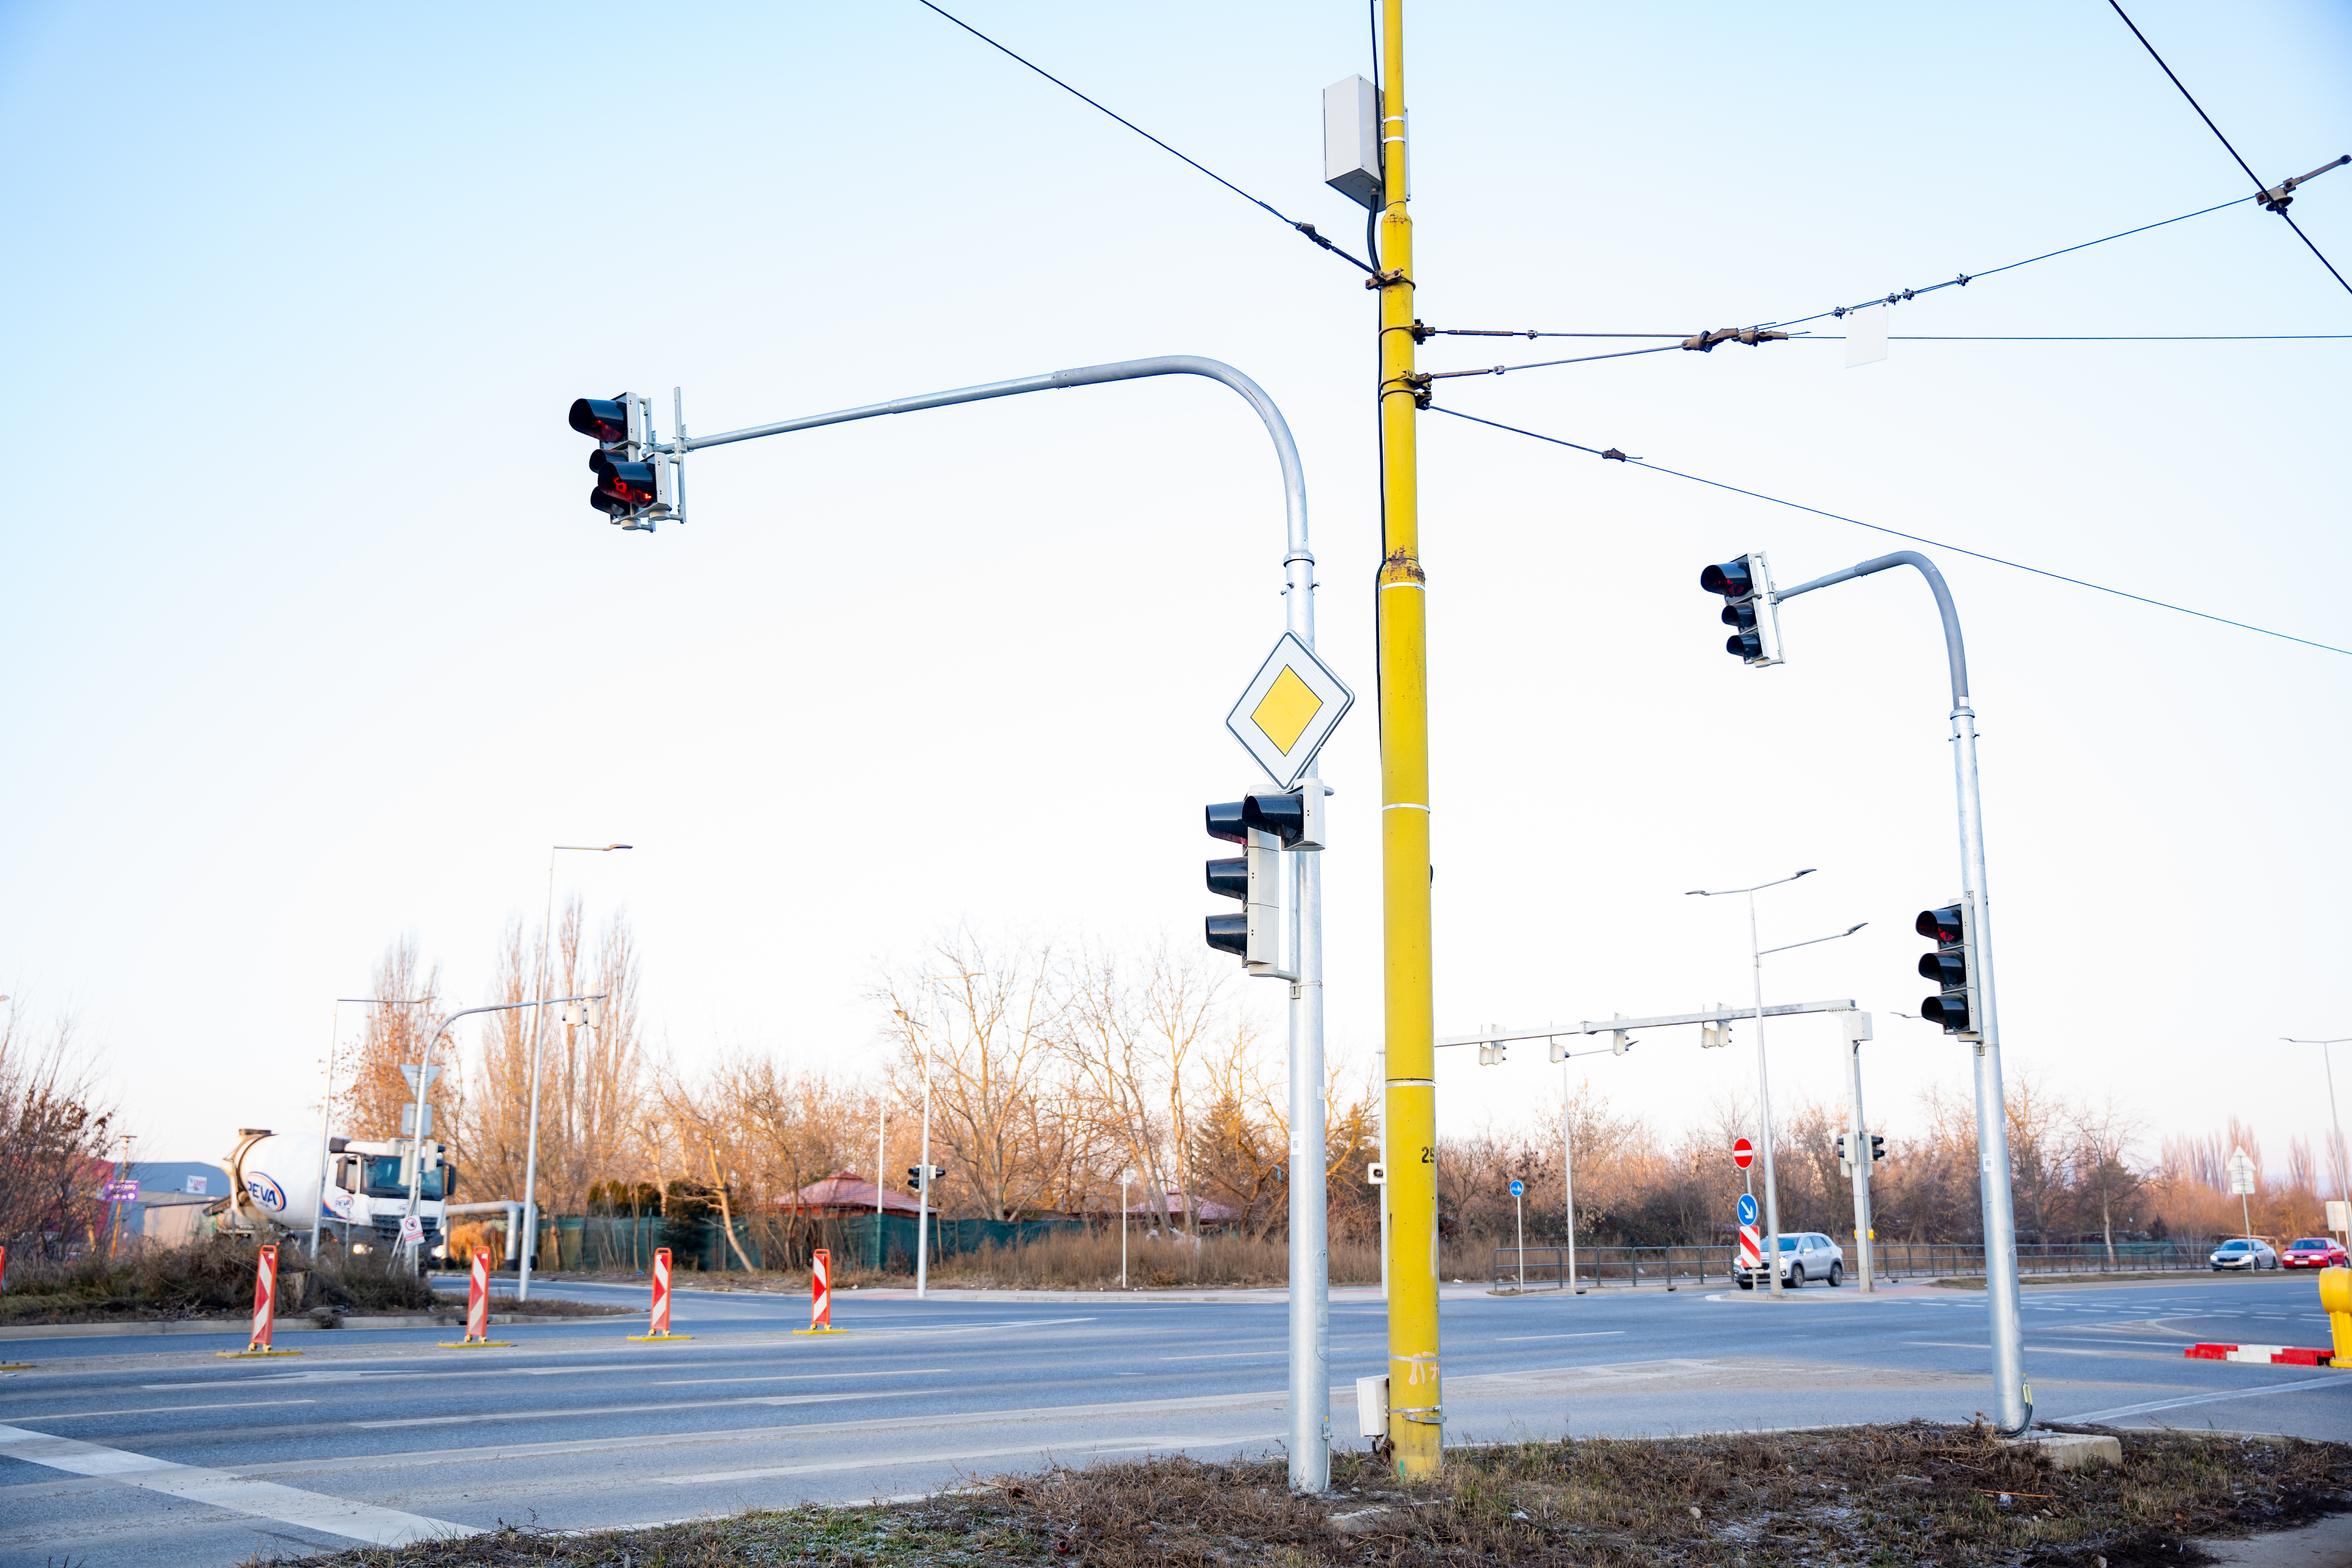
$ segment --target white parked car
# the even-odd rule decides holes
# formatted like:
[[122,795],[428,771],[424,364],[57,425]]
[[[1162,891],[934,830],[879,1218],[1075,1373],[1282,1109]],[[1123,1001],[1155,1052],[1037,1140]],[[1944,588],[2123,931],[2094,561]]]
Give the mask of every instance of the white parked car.
[[[1780,1236],[1780,1265],[1784,1288],[1800,1288],[1810,1280],[1824,1280],[1833,1288],[1843,1283],[1843,1251],[1837,1243],[1822,1233],[1784,1233]],[[1750,1271],[1739,1268],[1735,1249],[1733,1273],[1741,1289],[1754,1289],[1763,1277],[1761,1270]]]
[[2281,1260],[2271,1244],[2258,1238],[2243,1237],[2226,1240],[2218,1246],[2209,1257],[2210,1268],[2215,1271],[2232,1268],[2248,1270],[2276,1269],[2281,1268]]

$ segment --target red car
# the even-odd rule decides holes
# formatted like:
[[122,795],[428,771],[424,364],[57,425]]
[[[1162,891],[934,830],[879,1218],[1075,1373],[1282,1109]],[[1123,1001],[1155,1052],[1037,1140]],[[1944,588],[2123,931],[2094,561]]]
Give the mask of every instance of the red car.
[[2304,1237],[2294,1241],[2279,1254],[2283,1268],[2320,1268],[2348,1266],[2347,1250],[2330,1237]]

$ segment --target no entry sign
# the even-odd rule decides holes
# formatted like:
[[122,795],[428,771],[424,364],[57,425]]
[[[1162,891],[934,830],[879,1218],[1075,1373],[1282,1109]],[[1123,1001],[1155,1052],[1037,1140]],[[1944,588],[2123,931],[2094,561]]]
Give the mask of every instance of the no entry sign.
[[1749,1167],[1754,1158],[1753,1145],[1747,1137],[1737,1138],[1732,1147],[1732,1159],[1736,1167],[1744,1170]]

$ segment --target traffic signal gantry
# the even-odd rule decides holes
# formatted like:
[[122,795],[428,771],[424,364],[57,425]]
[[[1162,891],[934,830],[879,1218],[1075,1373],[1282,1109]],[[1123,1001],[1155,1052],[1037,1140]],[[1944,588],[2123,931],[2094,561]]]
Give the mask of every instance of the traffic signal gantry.
[[1768,560],[1760,551],[1706,567],[1701,574],[1701,588],[1726,599],[1720,620],[1733,630],[1726,642],[1726,651],[1752,666],[1764,667],[1783,662]]
[[[625,530],[652,532],[657,521],[683,521],[683,461],[688,452],[856,421],[1022,395],[1167,375],[1194,375],[1215,381],[1246,399],[1263,421],[1274,447],[1285,494],[1284,633],[1237,710],[1249,723],[1228,718],[1228,727],[1284,789],[1321,797],[1325,788],[1313,772],[1317,752],[1353,698],[1314,655],[1314,557],[1309,547],[1303,466],[1279,407],[1253,380],[1227,363],[1197,355],[1167,355],[1067,369],[811,416],[693,438],[683,431],[682,392],[674,393],[674,428],[667,442],[652,429],[650,401],[627,395],[574,401],[569,423],[599,444],[590,461],[597,481],[591,503]],[[1300,1152],[1289,1172],[1289,1482],[1295,1491],[1328,1490],[1329,1474],[1328,1253],[1319,854],[1295,855],[1288,1058],[1290,1128]],[[1423,1209],[1412,1236],[1424,1249],[1434,1226],[1433,1189],[1426,1171],[1407,1177]],[[1433,1265],[1412,1298],[1426,1305],[1430,1403],[1434,1405],[1434,1271]],[[1392,739],[1402,721],[1392,712],[1402,675],[1389,674],[1386,730]],[[1406,1133],[1423,1143],[1433,1123],[1426,1097]],[[1431,1426],[1424,1453],[1434,1468],[1436,1428]]]
[[[683,522],[682,489],[683,445],[659,449],[654,439],[650,400],[624,392],[607,399],[578,398],[571,406],[568,423],[572,429],[598,442],[588,461],[595,481],[588,499],[591,505],[625,530],[652,532],[657,521],[670,519]],[[678,405],[677,425],[682,429],[682,389],[673,389]]]
[[[1214,858],[1205,863],[1208,890],[1243,902],[1243,915],[1209,915],[1204,921],[1204,938],[1209,947],[1242,957],[1250,975],[1297,981],[1298,971],[1282,967],[1284,949],[1282,851],[1312,852],[1325,847],[1326,792],[1318,779],[1311,789],[1246,795],[1242,800],[1208,805],[1203,816],[1210,837],[1244,846],[1244,855]],[[1296,926],[1300,911],[1295,898],[1288,905]],[[1298,941],[1294,933],[1288,945],[1295,963]]]
[[[1917,569],[1935,599],[1946,642],[1950,694],[1950,719],[1961,855],[1961,895],[1948,908],[1958,913],[1961,988],[1939,990],[1922,1015],[1972,1045],[1978,1147],[1983,1169],[1994,1178],[1981,1183],[1995,1425],[2005,1436],[2022,1433],[2032,1422],[2031,1388],[2025,1380],[2014,1217],[2000,1057],[1974,712],[1969,694],[1964,640],[1952,595],[1937,565],[1919,552],[1903,551],[1865,561],[1783,591],[1774,587],[1760,552],[1705,568],[1700,586],[1726,599],[1725,619],[1735,627],[1727,649],[1755,666],[1783,662],[1776,608],[1788,599],[1902,565]],[[1922,973],[1946,983],[1945,921],[1929,930],[1930,910],[1920,916],[1920,934],[1937,937],[1938,949],[1922,960]],[[1755,645],[1748,646],[1743,608],[1752,612]]]
[[1972,1040],[1978,1037],[1973,1022],[1980,1014],[1971,1004],[1975,992],[1971,901],[1962,898],[1949,904],[1921,911],[1915,921],[1917,933],[1937,942],[1936,950],[1918,958],[1917,973],[1938,984],[1938,993],[1922,1000],[1919,1017],[1941,1026],[1946,1033]]

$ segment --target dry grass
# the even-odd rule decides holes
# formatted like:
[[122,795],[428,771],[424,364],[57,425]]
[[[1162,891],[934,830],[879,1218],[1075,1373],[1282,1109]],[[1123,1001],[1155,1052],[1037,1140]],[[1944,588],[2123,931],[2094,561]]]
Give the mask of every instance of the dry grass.
[[2056,1473],[2032,1454],[1998,1445],[1983,1428],[1915,1425],[1811,1433],[1643,1441],[1601,1439],[1454,1451],[1439,1482],[1406,1488],[1364,1454],[1336,1456],[1333,1495],[1315,1500],[1289,1497],[1279,1460],[1209,1464],[1170,1458],[998,1479],[917,1504],[760,1512],[642,1531],[577,1535],[507,1529],[457,1541],[310,1560],[333,1568],[697,1568],[787,1563],[845,1568],[998,1568],[1057,1562],[1116,1568],[1200,1568],[1226,1563],[1486,1568],[1500,1564],[1718,1564],[1740,1568],[1836,1563],[2122,1568],[2204,1561],[2187,1541],[2286,1528],[2352,1505],[2352,1446],[2122,1431],[2123,1468]]
[[[177,1247],[142,1245],[125,1247],[116,1258],[94,1257],[61,1264],[29,1258],[11,1266],[5,1294],[0,1294],[0,1324],[56,1323],[172,1320],[250,1313],[254,1298],[257,1250],[252,1243],[216,1236]],[[330,1255],[311,1275],[300,1306],[347,1314],[430,1310],[437,1301],[427,1281],[415,1274],[385,1273],[363,1263],[347,1269]],[[296,1259],[281,1253],[280,1287],[289,1299]]]

